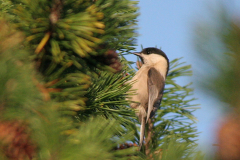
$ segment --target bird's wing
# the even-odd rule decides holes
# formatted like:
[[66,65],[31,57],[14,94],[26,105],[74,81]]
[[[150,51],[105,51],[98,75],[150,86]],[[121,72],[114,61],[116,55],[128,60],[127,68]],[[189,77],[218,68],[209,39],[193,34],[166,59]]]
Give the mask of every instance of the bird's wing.
[[160,105],[163,93],[165,82],[164,78],[163,77],[156,69],[152,67],[152,68],[149,69],[148,74],[147,87],[148,85],[148,104],[147,117],[146,121],[147,123],[148,119],[154,115],[157,109]]

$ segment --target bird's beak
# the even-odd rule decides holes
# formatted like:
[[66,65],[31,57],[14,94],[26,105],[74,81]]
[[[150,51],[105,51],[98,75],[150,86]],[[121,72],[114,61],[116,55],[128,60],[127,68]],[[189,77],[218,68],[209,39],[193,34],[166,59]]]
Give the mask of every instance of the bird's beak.
[[139,52],[134,52],[136,53],[131,53],[140,57],[141,57],[141,53]]

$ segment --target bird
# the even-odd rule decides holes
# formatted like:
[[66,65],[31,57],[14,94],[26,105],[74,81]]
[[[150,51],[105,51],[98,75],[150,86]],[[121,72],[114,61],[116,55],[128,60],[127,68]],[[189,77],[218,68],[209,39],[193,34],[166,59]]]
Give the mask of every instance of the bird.
[[131,104],[130,102],[130,107],[136,110],[136,114],[138,117],[141,124],[140,131],[140,136],[139,149],[141,149],[143,142],[145,131],[145,126],[149,119],[153,117],[160,106],[163,95],[164,87],[165,87],[165,83],[169,68],[169,60],[166,54],[162,50],[152,47],[143,49],[141,52],[132,53],[135,55],[139,56],[142,62],[142,66],[136,73],[134,77],[128,82],[132,84],[131,89],[136,91],[136,94],[130,96]]

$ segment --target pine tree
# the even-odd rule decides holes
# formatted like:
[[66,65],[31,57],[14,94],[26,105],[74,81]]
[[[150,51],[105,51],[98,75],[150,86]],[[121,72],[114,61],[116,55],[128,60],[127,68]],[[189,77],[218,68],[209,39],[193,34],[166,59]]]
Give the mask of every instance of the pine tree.
[[[195,120],[192,112],[196,109],[192,103],[194,99],[188,98],[193,94],[190,84],[181,86],[175,82],[175,78],[182,76],[187,76],[191,74],[190,65],[184,65],[179,58],[172,61],[162,104],[155,117],[147,128],[153,133],[148,136],[142,151],[138,151],[138,122],[133,109],[130,108],[127,98],[131,85],[126,83],[136,72],[131,66],[132,62],[128,62],[123,55],[134,50],[137,35],[136,30],[138,11],[137,2],[128,0],[37,0],[33,1],[23,0],[2,1],[3,6],[0,33],[0,71],[1,75],[0,84],[0,100],[1,114],[0,123],[1,159],[54,159],[58,160],[65,159],[138,159],[152,158],[157,159],[177,159],[181,158],[190,159],[194,156],[194,151],[196,144],[197,131],[193,124]],[[132,90],[130,94],[136,94]]]

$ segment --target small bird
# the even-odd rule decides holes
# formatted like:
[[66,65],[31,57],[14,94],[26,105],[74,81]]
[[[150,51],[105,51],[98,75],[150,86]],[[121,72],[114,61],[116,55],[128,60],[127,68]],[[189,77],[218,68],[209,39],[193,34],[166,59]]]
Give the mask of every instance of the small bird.
[[141,124],[140,131],[140,139],[139,148],[141,149],[143,142],[145,129],[145,125],[148,121],[149,118],[152,118],[159,107],[162,99],[165,84],[165,80],[168,73],[169,67],[169,62],[168,58],[165,53],[161,50],[156,48],[145,48],[139,53],[132,53],[139,56],[143,64],[136,74],[129,82],[132,83],[132,89],[136,91],[136,94],[131,96],[130,100],[138,103],[131,103],[130,106],[136,110],[136,114],[138,117]]

